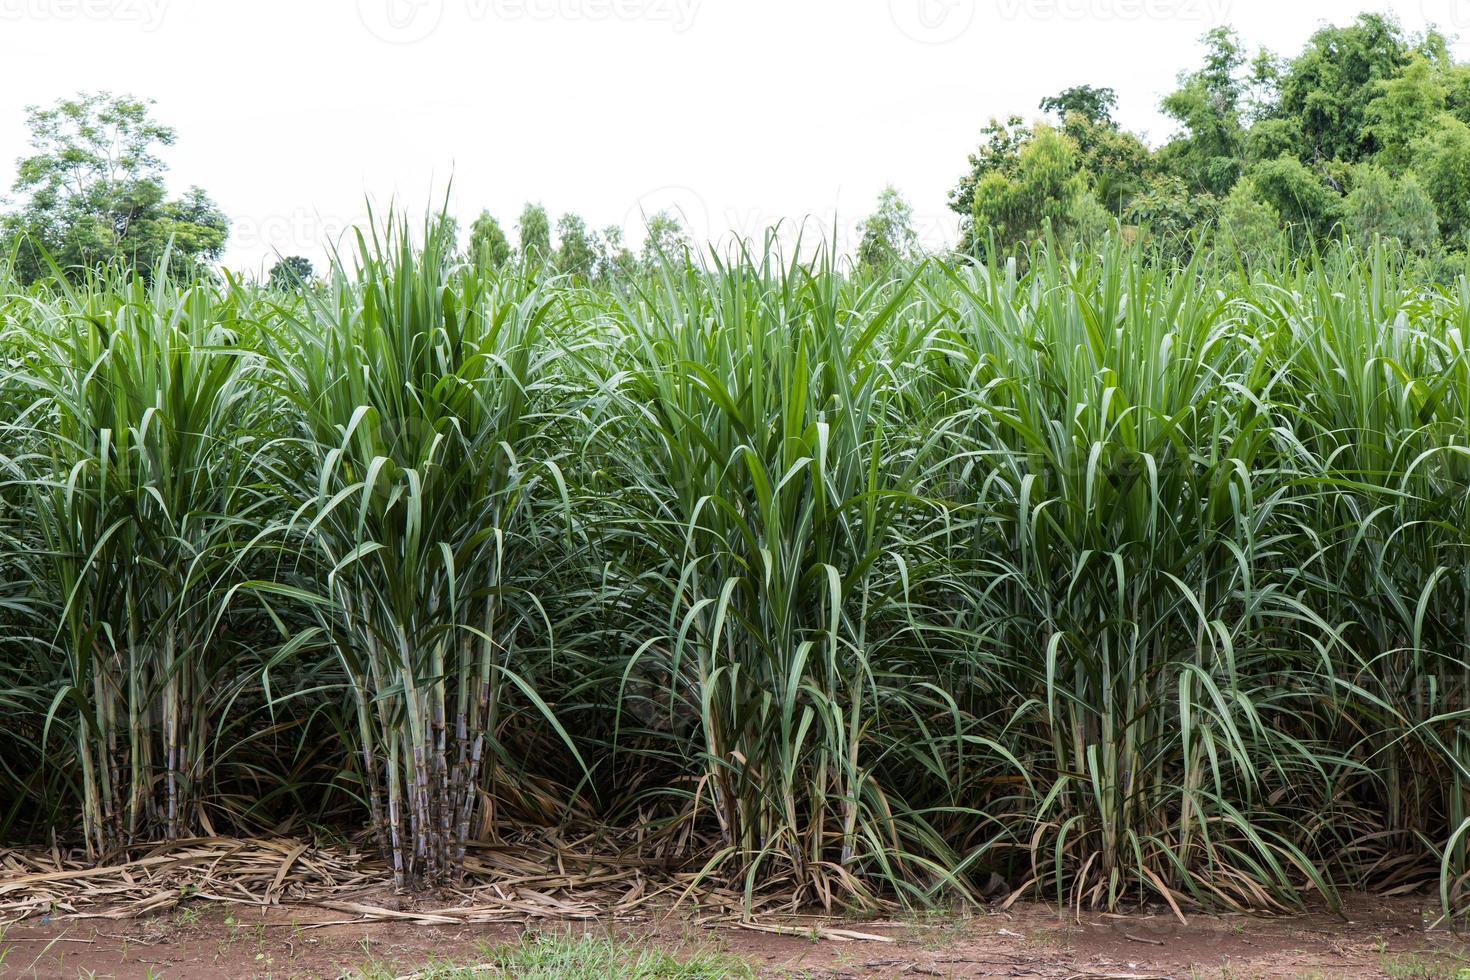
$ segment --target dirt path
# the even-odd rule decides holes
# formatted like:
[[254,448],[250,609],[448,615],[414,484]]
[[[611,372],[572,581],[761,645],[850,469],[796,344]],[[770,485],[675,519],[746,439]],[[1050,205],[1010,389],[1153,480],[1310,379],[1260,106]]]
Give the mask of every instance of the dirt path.
[[[1040,905],[969,916],[930,915],[878,922],[784,921],[788,935],[728,925],[702,926],[681,915],[536,926],[543,934],[611,936],[633,948],[653,946],[679,956],[712,950],[749,963],[758,975],[777,977],[1176,977],[1180,978],[1325,977],[1455,978],[1467,949],[1450,934],[1426,928],[1424,900],[1357,898],[1350,904],[1347,921],[1319,914],[1285,920],[1195,916],[1186,927],[1168,915],[1086,916],[1079,922]],[[0,941],[0,977],[106,977],[209,978],[387,976],[409,974],[431,962],[477,963],[487,947],[517,940],[522,927],[504,924],[432,926],[395,922],[355,923],[336,911],[287,907],[242,911],[242,907],[196,903],[145,920],[33,919],[9,927]],[[850,939],[823,930],[841,927],[888,940]]]

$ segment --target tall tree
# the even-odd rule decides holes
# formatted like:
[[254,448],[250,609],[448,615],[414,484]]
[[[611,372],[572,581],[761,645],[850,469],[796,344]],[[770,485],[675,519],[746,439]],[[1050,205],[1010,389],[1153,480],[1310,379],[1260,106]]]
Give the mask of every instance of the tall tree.
[[983,251],[992,239],[1003,250],[1040,237],[1047,225],[1063,236],[1083,230],[1077,226],[1085,224],[1089,233],[1106,224],[1106,215],[1096,215],[1096,202],[1088,192],[1086,178],[1078,171],[1076,148],[1064,134],[1048,126],[1038,125],[1019,153],[1014,178],[997,171],[985,175],[973,191],[972,241],[975,248]]
[[1092,119],[1079,112],[1071,112],[1066,116],[1061,130],[1077,148],[1079,170],[1083,173],[1094,196],[1114,215],[1121,214],[1134,196],[1145,188],[1157,169],[1148,148],[1139,137],[1108,122]]
[[953,210],[967,217],[973,209],[973,190],[983,178],[992,173],[1013,178],[1018,170],[1020,151],[1032,137],[1033,131],[1019,115],[1012,115],[1003,121],[993,118],[981,131],[982,141],[977,150],[969,156],[969,170],[950,193],[949,206]]
[[1378,141],[1370,130],[1368,106],[1381,93],[1383,84],[1395,77],[1411,58],[1411,50],[1397,22],[1385,15],[1363,14],[1351,26],[1325,26],[1314,34],[1303,52],[1285,66],[1279,82],[1279,113],[1299,121],[1304,142],[1303,159],[1315,162],[1358,162],[1378,150]]
[[604,228],[600,234],[594,236],[594,245],[596,252],[596,275],[603,279],[616,279],[623,278],[633,273],[636,268],[637,263],[631,251],[624,242],[622,229],[616,225],[609,225]]
[[1426,253],[1434,246],[1439,232],[1437,212],[1435,206],[1412,173],[1396,178],[1375,163],[1364,163],[1354,168],[1352,175],[1352,189],[1344,201],[1345,220],[1350,231],[1364,241],[1380,236],[1394,239],[1415,252]]
[[520,253],[548,260],[552,258],[550,221],[545,208],[538,204],[527,203],[524,207],[517,225]]
[[589,232],[583,217],[570,213],[562,216],[557,223],[558,245],[556,263],[559,272],[591,279],[596,266],[598,253],[593,234]]
[[1470,233],[1470,126],[1449,114],[1441,115],[1435,127],[1415,144],[1413,150],[1413,172],[1435,206],[1440,228],[1444,235],[1459,244],[1464,244],[1464,236]]
[[1245,86],[1242,70],[1245,63],[1244,50],[1235,31],[1220,26],[1208,32],[1203,37],[1206,48],[1205,63],[1199,70],[1180,76],[1180,88],[1166,97],[1161,104],[1162,111],[1181,125],[1182,133],[1160,152],[1168,168],[1188,181],[1195,190],[1220,195],[1229,190],[1240,174],[1243,137],[1242,108]]
[[653,267],[661,262],[680,263],[685,261],[692,245],[681,220],[672,212],[666,209],[657,212],[647,219],[645,239],[642,250],[641,260],[646,267]]
[[1011,115],[1003,122],[994,118],[981,131],[982,141],[977,150],[968,157],[969,168],[949,194],[949,208],[962,216],[960,251],[972,252],[976,244],[973,232],[973,219],[976,188],[990,175],[996,175],[1010,179],[1016,176],[1019,169],[1021,151],[1033,136],[1033,131],[1019,115]]
[[500,268],[511,257],[512,250],[506,235],[495,217],[487,210],[483,210],[470,227],[469,252],[473,260],[486,263],[492,268]]
[[288,290],[297,288],[314,278],[314,270],[310,260],[300,255],[283,256],[269,270],[268,288]]
[[859,264],[871,270],[883,270],[912,256],[916,249],[917,237],[912,224],[912,207],[893,185],[888,185],[880,193],[876,211],[859,223],[860,240],[857,252]]
[[1237,259],[1250,261],[1271,253],[1279,238],[1281,229],[1281,219],[1276,209],[1263,199],[1251,178],[1247,176],[1238,181],[1221,203],[1216,230],[1215,243],[1221,250],[1234,254]]
[[164,180],[166,168],[157,151],[175,142],[175,131],[151,118],[150,102],[100,91],[62,100],[50,108],[28,107],[27,121],[33,153],[20,160],[13,190],[26,197],[21,209],[3,220],[7,239],[22,238],[17,271],[25,280],[46,274],[46,265],[39,246],[65,269],[81,270],[113,265],[151,275],[167,249],[176,271],[190,271],[220,256],[228,235],[228,220],[203,190],[195,187],[178,199],[168,200]]
[[1094,123],[1099,123],[1109,126],[1117,126],[1111,115],[1117,104],[1116,92],[1113,88],[1079,85],[1068,88],[1057,94],[1042,99],[1039,108],[1056,116],[1059,121],[1065,121],[1068,116],[1075,113]]
[[1411,164],[1411,145],[1429,131],[1445,108],[1447,92],[1444,85],[1427,58],[1417,53],[1399,75],[1376,85],[1379,94],[1366,106],[1363,136],[1378,148],[1376,160],[1397,174],[1403,172]]
[[1299,241],[1305,242],[1328,235],[1343,215],[1343,198],[1321,176],[1295,157],[1285,154],[1275,160],[1263,161],[1253,166],[1249,175],[1261,198],[1277,212]]

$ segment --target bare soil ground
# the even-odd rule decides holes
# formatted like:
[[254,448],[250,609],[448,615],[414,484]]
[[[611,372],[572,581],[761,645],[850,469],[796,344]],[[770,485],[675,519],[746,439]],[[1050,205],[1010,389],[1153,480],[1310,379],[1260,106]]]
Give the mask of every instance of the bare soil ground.
[[[1321,914],[1292,918],[1190,916],[1186,926],[1169,914],[1059,916],[1052,907],[1034,905],[968,915],[933,914],[875,922],[763,918],[756,928],[726,922],[702,924],[680,911],[575,922],[421,924],[401,921],[357,921],[340,911],[288,904],[259,909],[194,900],[151,916],[125,920],[36,915],[6,928],[0,941],[0,976],[48,978],[111,977],[190,978],[407,976],[434,962],[477,963],[487,947],[516,940],[525,929],[557,935],[591,934],[615,938],[631,948],[655,947],[679,956],[715,950],[749,964],[758,977],[845,977],[1235,978],[1322,977],[1456,978],[1470,949],[1450,932],[1432,927],[1432,899],[1354,897],[1344,918]],[[877,938],[853,939],[841,929]]]

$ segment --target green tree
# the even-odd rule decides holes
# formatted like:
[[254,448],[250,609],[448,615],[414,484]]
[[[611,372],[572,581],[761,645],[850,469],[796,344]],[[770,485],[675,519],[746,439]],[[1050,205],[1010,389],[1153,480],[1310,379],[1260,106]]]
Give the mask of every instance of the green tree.
[[[1040,107],[1058,117],[1061,131],[1072,141],[1078,151],[1078,167],[1085,175],[1093,196],[1113,214],[1120,214],[1133,194],[1139,191],[1153,167],[1149,148],[1134,134],[1121,130],[1111,115],[1117,104],[1116,92],[1110,88],[1079,85],[1041,100]],[[1013,156],[1020,152],[1017,144]]]
[[1342,217],[1342,200],[1339,194],[1295,157],[1283,155],[1275,159],[1256,164],[1250,172],[1250,177],[1263,200],[1272,206],[1299,240],[1325,237]]
[[1364,159],[1378,150],[1378,141],[1369,130],[1369,104],[1381,94],[1383,84],[1394,78],[1409,61],[1412,53],[1397,22],[1385,15],[1363,14],[1351,26],[1324,26],[1312,36],[1303,52],[1285,66],[1280,79],[1278,113],[1299,122],[1303,142],[1301,158],[1315,162],[1338,160],[1351,163]]
[[[229,220],[200,187],[192,186],[180,197],[164,204],[159,215],[143,228],[159,246],[171,246],[175,257],[175,268],[188,272],[194,271],[200,261],[218,259],[228,238]],[[146,242],[140,242],[139,248],[146,248]],[[152,254],[161,254],[161,248]]]
[[1280,242],[1281,218],[1276,208],[1263,199],[1251,177],[1243,177],[1220,204],[1216,239],[1221,249],[1246,259],[1252,259],[1272,251]]
[[1397,178],[1373,162],[1357,165],[1352,172],[1352,189],[1344,201],[1345,221],[1352,234],[1363,239],[1371,239],[1377,236],[1396,239],[1405,246],[1421,254],[1427,254],[1437,241],[1439,231],[1437,211],[1432,201],[1412,173]]
[[1411,163],[1411,150],[1413,143],[1426,133],[1446,108],[1446,88],[1426,57],[1416,54],[1400,74],[1392,79],[1378,83],[1380,94],[1367,105],[1364,137],[1379,148],[1374,159],[1396,173],[1402,173]]
[[488,210],[483,210],[471,225],[469,241],[469,251],[471,258],[478,262],[487,263],[490,268],[500,268],[511,258],[512,250],[509,241],[498,221]]
[[269,271],[268,288],[275,290],[290,290],[295,289],[308,282],[314,277],[314,269],[309,259],[298,255],[284,256],[276,262]]
[[1457,64],[1445,62],[1436,64],[1440,81],[1444,88],[1447,111],[1461,121],[1470,124],[1470,64]]
[[1111,88],[1080,85],[1065,89],[1061,93],[1041,99],[1039,108],[1056,116],[1059,121],[1065,121],[1071,114],[1077,114],[1090,122],[1116,128],[1112,115],[1117,105],[1116,91]]
[[27,120],[33,153],[20,161],[13,190],[26,197],[20,210],[5,217],[5,238],[20,239],[16,272],[26,281],[45,274],[47,267],[38,246],[64,268],[78,270],[114,265],[151,275],[167,250],[176,271],[189,272],[221,255],[228,236],[228,220],[203,190],[195,187],[174,201],[167,198],[164,180],[165,167],[157,151],[175,142],[175,132],[151,118],[149,101],[99,92],[62,100],[50,108],[28,107]]
[[1133,196],[1140,191],[1157,168],[1146,145],[1135,134],[1118,129],[1115,125],[1091,119],[1078,112],[1072,112],[1065,119],[1061,130],[1077,148],[1079,169],[1085,176],[1095,198],[1105,206],[1111,214],[1121,214]]
[[860,240],[857,252],[859,264],[871,270],[883,270],[912,256],[916,250],[917,237],[912,225],[912,208],[895,187],[888,185],[880,193],[876,211],[859,223]]
[[601,280],[615,280],[624,279],[633,274],[637,266],[637,262],[631,251],[624,242],[622,228],[611,224],[592,237],[596,253],[595,274]]
[[1470,231],[1470,126],[1451,115],[1444,113],[1430,131],[1413,145],[1413,172],[1435,206],[1442,232],[1448,237],[1460,240]]
[[517,225],[520,253],[524,256],[530,256],[544,260],[552,258],[550,220],[545,208],[538,204],[527,203],[523,209]]
[[1008,250],[1019,244],[1040,238],[1047,223],[1060,235],[1067,235],[1078,210],[1079,198],[1087,193],[1086,180],[1078,171],[1076,149],[1065,135],[1048,126],[1038,125],[1019,153],[1014,178],[997,170],[985,175],[974,189],[972,219],[974,248],[984,249],[992,238],[1000,248]]
[[968,159],[969,168],[949,194],[949,207],[962,216],[962,238],[959,249],[966,252],[973,251],[975,245],[971,233],[973,217],[975,191],[981,181],[991,174],[1012,178],[1016,176],[1019,167],[1020,151],[1032,137],[1034,131],[1017,115],[1012,115],[1003,122],[993,118],[982,131],[982,144]]
[[1246,89],[1242,77],[1245,55],[1237,35],[1228,28],[1220,27],[1207,32],[1203,39],[1206,46],[1205,64],[1199,70],[1180,76],[1180,89],[1165,97],[1161,105],[1163,112],[1181,125],[1183,131],[1161,151],[1161,159],[1169,170],[1184,178],[1193,188],[1217,195],[1224,194],[1236,181],[1240,172],[1244,132],[1242,121],[1242,101]]
[[557,270],[563,273],[590,279],[597,267],[598,251],[593,235],[589,231],[583,218],[575,214],[566,214],[560,218],[557,225],[558,247],[556,259]]
[[1256,122],[1245,134],[1241,163],[1246,169],[1264,160],[1272,160],[1284,154],[1300,158],[1305,142],[1300,120],[1293,117],[1273,116]]
[[1083,189],[1068,202],[1064,218],[1063,228],[1076,242],[1091,243],[1099,239],[1113,227],[1115,215],[1107,209],[1091,190]]
[[1286,61],[1263,47],[1259,49],[1251,62],[1245,79],[1242,110],[1244,118],[1250,121],[1253,125],[1270,117],[1275,113],[1280,95],[1279,91],[1281,79],[1286,67]]
[[653,268],[662,262],[683,263],[692,250],[692,244],[682,222],[675,214],[667,210],[661,210],[647,218],[645,239],[642,250],[641,260],[645,267]]
[[1134,196],[1123,216],[1124,221],[1137,227],[1140,233],[1149,237],[1157,247],[1176,257],[1184,258],[1195,248],[1195,230],[1215,219],[1219,200],[1212,194],[1195,190],[1181,177],[1170,174],[1159,174],[1148,179],[1139,193]]

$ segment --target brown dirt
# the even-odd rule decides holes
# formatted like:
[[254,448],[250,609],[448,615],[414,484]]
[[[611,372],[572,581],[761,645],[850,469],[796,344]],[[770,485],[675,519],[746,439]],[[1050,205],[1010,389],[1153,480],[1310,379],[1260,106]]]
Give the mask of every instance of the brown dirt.
[[[848,977],[1237,978],[1330,977],[1452,978],[1466,960],[1466,946],[1445,931],[1427,928],[1427,899],[1357,897],[1350,903],[1346,920],[1326,915],[1268,919],[1192,916],[1185,926],[1168,914],[1060,916],[1048,906],[1018,906],[1008,911],[859,922],[763,918],[762,927],[790,930],[779,934],[725,923],[701,925],[683,913],[638,915],[570,924],[537,921],[531,929],[616,936],[677,951],[714,947],[749,960],[767,977]],[[263,909],[198,901],[149,917],[125,920],[33,917],[7,928],[0,942],[0,976],[49,978],[106,977],[214,978],[338,977],[376,962],[408,973],[434,959],[473,962],[482,945],[514,940],[524,926],[505,922],[426,925],[409,922],[361,922],[338,911],[287,904]],[[824,930],[842,928],[889,939],[844,941]]]

